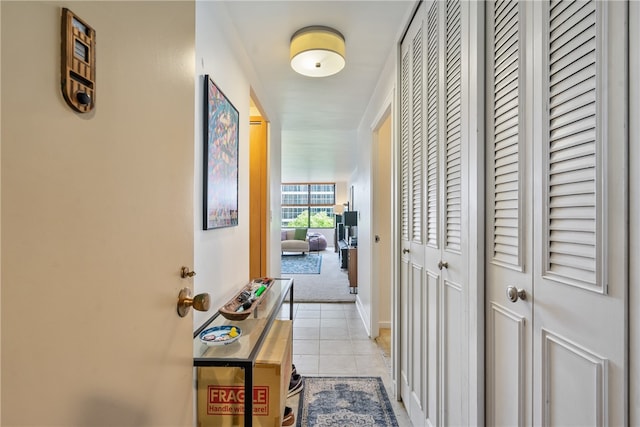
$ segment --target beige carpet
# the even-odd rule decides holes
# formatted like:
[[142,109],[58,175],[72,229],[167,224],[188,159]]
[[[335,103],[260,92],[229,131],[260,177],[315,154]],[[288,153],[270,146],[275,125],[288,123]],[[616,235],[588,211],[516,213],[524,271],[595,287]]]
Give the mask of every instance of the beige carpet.
[[283,277],[289,277],[294,279],[294,302],[351,302],[355,301],[355,295],[350,293],[347,271],[340,268],[340,264],[338,255],[331,246],[327,250],[321,251],[322,259],[321,270],[320,274],[294,274],[290,275],[282,274]]

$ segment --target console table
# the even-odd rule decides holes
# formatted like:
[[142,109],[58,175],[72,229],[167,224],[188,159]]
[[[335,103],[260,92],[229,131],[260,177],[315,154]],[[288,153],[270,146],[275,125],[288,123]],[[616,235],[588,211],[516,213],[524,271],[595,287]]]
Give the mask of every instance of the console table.
[[[277,319],[282,305],[288,294],[289,296],[290,312],[289,320],[293,320],[293,279],[283,278],[276,278],[263,298],[261,303],[247,319],[230,321],[224,318],[218,311],[200,327],[193,334],[194,362],[194,367],[239,367],[244,369],[244,390],[245,394],[244,415],[244,427],[251,427],[253,422],[253,370],[257,356],[270,329],[275,319]],[[207,346],[199,340],[198,335],[205,329],[216,326],[231,325],[238,325],[242,331],[242,336],[233,344],[218,346]]]
[[341,268],[348,270],[348,277],[351,294],[357,294],[357,247],[348,245],[345,240],[339,240],[337,246],[339,253],[339,257],[341,264]]

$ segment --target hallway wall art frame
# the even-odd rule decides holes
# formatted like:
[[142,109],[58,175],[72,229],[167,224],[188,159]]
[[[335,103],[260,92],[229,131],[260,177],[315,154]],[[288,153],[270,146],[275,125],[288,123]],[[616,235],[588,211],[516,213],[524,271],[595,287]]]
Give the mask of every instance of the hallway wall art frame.
[[204,75],[204,142],[203,165],[203,230],[238,226],[238,190],[239,112],[208,75]]

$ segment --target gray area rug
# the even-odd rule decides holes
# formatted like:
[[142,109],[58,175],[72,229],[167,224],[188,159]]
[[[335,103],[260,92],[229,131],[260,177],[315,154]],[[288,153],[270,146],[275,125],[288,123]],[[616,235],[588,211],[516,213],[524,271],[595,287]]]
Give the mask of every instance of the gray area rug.
[[296,426],[301,427],[311,426],[318,427],[335,427],[358,426],[385,427],[399,427],[382,381],[380,377],[303,377],[303,388],[301,394]]
[[281,256],[281,272],[284,274],[320,274],[321,271],[322,255],[317,253],[284,255]]
[[338,255],[331,247],[326,250],[319,252],[322,256],[322,265],[320,274],[288,274],[282,273],[282,277],[290,277],[294,279],[294,302],[298,303],[311,302],[355,302],[355,295],[350,293],[347,271],[340,268]]

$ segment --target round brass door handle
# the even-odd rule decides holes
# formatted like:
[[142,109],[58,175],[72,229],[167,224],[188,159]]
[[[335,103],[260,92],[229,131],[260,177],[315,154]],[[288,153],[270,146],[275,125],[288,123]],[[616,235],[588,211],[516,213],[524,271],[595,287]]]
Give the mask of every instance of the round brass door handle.
[[445,262],[441,260],[440,262],[439,260],[438,266],[439,270],[442,270],[444,268],[448,268],[448,262]]
[[410,250],[408,249],[403,249],[402,252],[404,254],[406,254],[410,252]]
[[190,288],[183,288],[179,294],[177,306],[177,311],[180,317],[185,317],[188,313],[191,307],[198,311],[208,311],[210,307],[210,295],[206,293],[199,294],[192,298],[192,292]]
[[519,298],[520,299],[522,300],[526,300],[526,291],[523,289],[519,289],[514,286],[509,286],[506,291],[508,299],[512,302],[517,302]]

